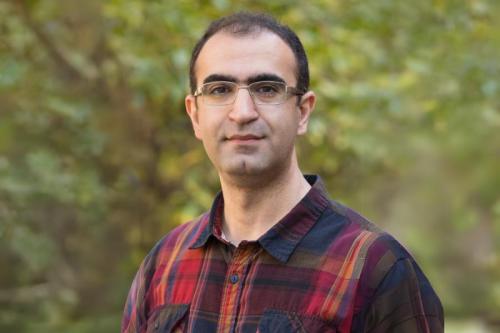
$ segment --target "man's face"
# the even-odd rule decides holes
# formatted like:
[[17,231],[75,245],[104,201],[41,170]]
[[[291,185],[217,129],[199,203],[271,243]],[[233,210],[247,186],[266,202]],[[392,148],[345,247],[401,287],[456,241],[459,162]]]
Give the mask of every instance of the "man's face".
[[[284,103],[276,105],[256,105],[247,89],[239,89],[234,104],[219,106],[206,105],[200,96],[196,98],[191,95],[186,97],[186,108],[192,122],[196,137],[201,140],[209,157],[221,176],[274,176],[287,170],[295,157],[294,143],[296,136],[305,133],[309,115],[314,105],[315,96],[311,91],[303,96],[298,106],[296,96],[290,96]],[[237,36],[220,32],[211,37],[202,48],[196,63],[195,71],[198,88],[204,83],[215,81],[233,81],[243,86],[258,81],[281,80],[289,86],[296,87],[296,62],[292,50],[276,35],[270,32],[264,31],[255,35]]]

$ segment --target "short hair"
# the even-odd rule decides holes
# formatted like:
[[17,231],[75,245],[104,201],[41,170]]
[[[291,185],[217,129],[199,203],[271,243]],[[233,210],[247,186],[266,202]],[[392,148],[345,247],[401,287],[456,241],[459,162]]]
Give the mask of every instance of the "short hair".
[[235,35],[245,36],[254,33],[259,33],[263,30],[270,31],[278,36],[291,48],[296,60],[297,70],[296,74],[297,82],[296,88],[301,92],[306,93],[309,87],[309,73],[307,57],[303,46],[297,35],[288,26],[280,24],[276,19],[269,15],[261,13],[241,12],[223,17],[212,22],[203,35],[195,45],[192,52],[189,71],[191,93],[195,93],[197,85],[195,73],[195,65],[199,55],[203,47],[212,36],[221,31]]

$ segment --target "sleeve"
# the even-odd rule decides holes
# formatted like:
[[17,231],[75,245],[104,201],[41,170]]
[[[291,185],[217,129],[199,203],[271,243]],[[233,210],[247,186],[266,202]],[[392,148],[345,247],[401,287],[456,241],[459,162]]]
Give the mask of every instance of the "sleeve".
[[147,319],[146,316],[146,310],[145,297],[150,283],[152,272],[152,264],[151,253],[144,260],[140,266],[131,285],[125,305],[124,311],[121,324],[121,333],[143,333],[142,329]]
[[372,298],[364,314],[364,327],[363,332],[370,333],[394,332],[417,333],[423,332],[428,333],[437,333],[444,332],[443,310],[440,300],[427,279],[411,256],[396,260],[376,287]]

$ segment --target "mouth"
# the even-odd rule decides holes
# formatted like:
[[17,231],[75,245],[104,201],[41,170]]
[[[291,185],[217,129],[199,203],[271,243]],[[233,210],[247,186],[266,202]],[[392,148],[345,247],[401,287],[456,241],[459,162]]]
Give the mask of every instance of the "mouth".
[[263,139],[265,137],[253,134],[236,134],[234,135],[233,135],[226,137],[226,141],[254,141]]
[[224,139],[224,141],[233,145],[240,146],[253,146],[259,144],[263,138],[265,137],[261,135],[249,134],[236,134],[228,136]]

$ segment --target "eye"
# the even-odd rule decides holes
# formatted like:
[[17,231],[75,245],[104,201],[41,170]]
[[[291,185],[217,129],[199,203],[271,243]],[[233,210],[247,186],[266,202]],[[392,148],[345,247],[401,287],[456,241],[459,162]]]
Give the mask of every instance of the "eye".
[[207,95],[214,96],[223,96],[229,94],[234,90],[233,85],[227,82],[212,82],[214,83],[205,84],[203,93]]
[[278,82],[258,82],[252,85],[252,91],[260,96],[263,96],[268,97],[278,95],[282,93],[283,89],[282,84]]

